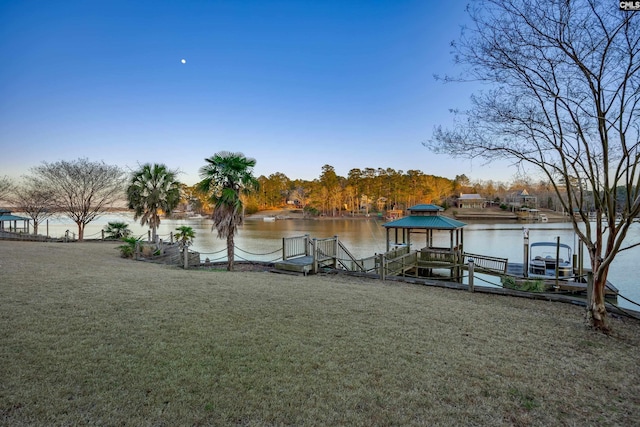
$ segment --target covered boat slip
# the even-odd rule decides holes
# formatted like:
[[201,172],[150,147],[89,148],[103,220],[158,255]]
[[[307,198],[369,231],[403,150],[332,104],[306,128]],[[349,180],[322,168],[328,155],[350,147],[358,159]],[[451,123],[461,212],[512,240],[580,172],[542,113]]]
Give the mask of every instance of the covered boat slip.
[[[419,234],[424,234],[424,246],[417,253],[414,273],[420,275],[417,270],[422,270],[429,275],[436,269],[449,269],[450,277],[460,281],[462,277],[462,272],[471,260],[479,271],[491,274],[506,274],[507,266],[507,259],[475,254],[464,253],[464,228],[467,224],[439,214],[445,209],[431,204],[419,204],[408,209],[409,215],[403,218],[383,224],[386,229],[386,242],[387,252],[394,248],[406,248],[409,253],[412,243],[412,236]],[[434,233],[449,233],[448,247],[435,247]]]
[[[451,218],[441,216],[439,213],[445,209],[438,206],[430,204],[423,204],[414,206],[408,209],[409,216],[393,221],[387,223],[383,225],[386,229],[386,250],[389,251],[393,247],[404,246],[411,247],[412,242],[411,239],[412,234],[425,234],[425,249],[432,249],[447,250],[451,252],[463,250],[463,228],[467,224]],[[449,232],[449,248],[436,248],[434,245],[434,231],[442,231]]]

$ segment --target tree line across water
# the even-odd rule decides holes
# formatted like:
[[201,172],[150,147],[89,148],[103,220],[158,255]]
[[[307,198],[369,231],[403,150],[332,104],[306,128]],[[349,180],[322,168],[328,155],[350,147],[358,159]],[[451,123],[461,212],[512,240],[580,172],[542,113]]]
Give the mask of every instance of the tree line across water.
[[[346,177],[337,175],[332,165],[324,165],[318,178],[312,180],[292,179],[279,172],[266,176],[262,175],[257,178],[259,189],[247,196],[245,206],[248,213],[264,210],[280,208],[287,205],[301,208],[309,215],[339,216],[383,212],[392,209],[405,209],[414,205],[424,203],[433,203],[446,208],[452,206],[460,193],[478,193],[486,200],[501,203],[505,200],[508,194],[525,189],[530,193],[538,195],[540,201],[539,207],[556,209],[555,194],[550,184],[544,181],[534,182],[526,178],[516,179],[509,183],[494,181],[473,181],[463,174],[457,175],[452,179],[428,174],[418,170],[401,171],[390,168],[352,168]],[[184,201],[194,212],[204,214],[209,212],[210,208],[194,186],[185,186],[183,188]]]
[[[144,165],[127,176],[119,167],[83,159],[46,163],[34,168],[18,184],[5,177],[0,178],[0,200],[29,215],[34,224],[34,233],[38,232],[38,223],[57,212],[65,213],[79,226],[78,234],[82,239],[84,226],[119,201],[126,200],[127,205],[155,234],[161,215],[179,211],[207,215],[214,214],[215,201],[210,197],[215,188],[203,189],[202,182],[189,186],[179,181],[178,172],[162,164]],[[539,207],[555,209],[554,192],[549,183],[541,181],[535,184],[526,179],[517,179],[510,183],[490,181],[471,181],[464,173],[452,179],[428,174],[418,170],[407,171],[379,168],[351,169],[346,177],[339,176],[331,165],[324,165],[317,180],[292,179],[279,172],[266,176],[253,177],[251,168],[245,172],[251,175],[251,185],[239,192],[238,196],[245,213],[286,207],[302,209],[309,216],[319,215],[336,216],[377,213],[393,209],[405,209],[416,204],[427,203],[437,204],[446,208],[453,204],[460,193],[477,193],[487,200],[501,203],[507,194],[525,189],[539,196]],[[237,157],[247,159],[240,153],[231,153]],[[156,206],[156,210],[147,208],[147,203]]]

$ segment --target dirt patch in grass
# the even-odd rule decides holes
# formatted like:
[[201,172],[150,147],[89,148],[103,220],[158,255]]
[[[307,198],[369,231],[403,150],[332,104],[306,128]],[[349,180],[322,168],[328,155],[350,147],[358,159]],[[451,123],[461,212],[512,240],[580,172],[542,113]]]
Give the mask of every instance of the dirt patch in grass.
[[600,335],[585,327],[582,307],[335,275],[302,277],[251,271],[189,270],[121,259],[114,243],[61,244],[0,241],[0,425],[413,425],[635,425],[640,408],[640,324],[629,319],[612,319],[615,336]]

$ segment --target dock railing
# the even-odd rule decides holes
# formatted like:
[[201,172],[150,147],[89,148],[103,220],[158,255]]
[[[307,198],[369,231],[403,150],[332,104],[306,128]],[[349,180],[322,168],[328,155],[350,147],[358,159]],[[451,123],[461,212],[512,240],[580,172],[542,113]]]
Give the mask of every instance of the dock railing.
[[[331,265],[335,268],[337,268],[337,252],[338,240],[336,235],[335,237],[318,239],[319,238],[313,238],[311,242],[313,261],[313,272],[317,273],[320,266]],[[332,261],[329,264],[328,261]]]
[[388,276],[392,276],[403,275],[409,270],[416,267],[417,259],[417,252],[411,251],[408,246],[399,246],[401,247],[394,248],[384,253],[379,254],[375,257],[376,263],[376,272],[383,281]]
[[383,279],[388,276],[403,276],[408,271],[416,268],[418,259],[418,251],[412,251],[394,258],[387,258],[385,254],[381,254],[380,263],[381,267],[379,275]]
[[379,268],[378,265],[379,258],[376,255],[365,258],[361,259],[358,261],[363,273],[370,273],[377,274]]
[[[366,272],[364,260],[357,260],[345,246],[338,240],[336,235],[336,241],[338,242],[337,253],[337,261],[345,270],[350,271]],[[375,262],[373,262],[373,268],[375,268]]]
[[469,259],[473,259],[474,265],[475,270],[480,272],[484,271],[492,273],[497,273],[505,275],[507,274],[508,262],[508,258],[501,258],[484,255],[475,254],[464,252],[463,255],[463,264],[466,265],[469,263]]
[[456,269],[451,273],[456,277],[460,276],[461,269],[466,269],[470,258],[474,260],[475,269],[479,272],[507,274],[508,259],[464,252],[457,249],[443,248],[423,248],[417,251],[410,251],[409,246],[400,246],[383,253],[363,259],[356,259],[346,247],[339,241],[338,236],[326,238],[311,238],[307,235],[283,238],[283,260],[307,256],[311,258],[310,263],[310,270],[316,273],[324,266],[350,271],[376,274],[383,279],[387,276],[405,275],[413,270],[413,274],[417,274],[417,270],[421,268],[443,268]]
[[460,263],[460,252],[457,250],[453,250],[446,248],[422,248],[419,252],[418,262],[421,267],[433,267],[441,265],[448,267],[455,266]]
[[316,274],[321,266],[330,266],[336,269],[343,269],[349,271],[365,272],[375,270],[375,260],[372,258],[367,261],[358,259],[339,241],[338,236],[326,238],[310,238],[308,234],[303,236],[287,237],[283,238],[283,261],[303,257],[311,257],[311,270]]
[[287,259],[294,258],[302,256],[309,256],[310,240],[309,236],[310,235],[306,234],[302,236],[288,237],[283,238],[283,250],[282,259],[286,261]]

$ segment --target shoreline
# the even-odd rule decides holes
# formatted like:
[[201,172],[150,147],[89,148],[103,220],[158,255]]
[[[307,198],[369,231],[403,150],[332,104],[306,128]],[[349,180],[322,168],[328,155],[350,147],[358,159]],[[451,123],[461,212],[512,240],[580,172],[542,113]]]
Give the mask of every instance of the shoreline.
[[[520,219],[513,213],[501,211],[497,211],[494,209],[463,209],[449,208],[441,213],[441,215],[464,222],[464,221],[485,222],[492,223],[502,221],[516,224],[541,223],[544,221],[528,219]],[[245,219],[265,220],[265,218],[274,218],[274,220],[296,219],[315,220],[367,220],[376,219],[384,221],[392,221],[381,215],[376,214],[362,215],[351,215],[345,214],[338,216],[305,216],[300,209],[273,209],[271,210],[262,210],[250,215],[246,215]],[[553,211],[541,210],[540,213],[546,215],[549,223],[570,222],[567,216]]]

